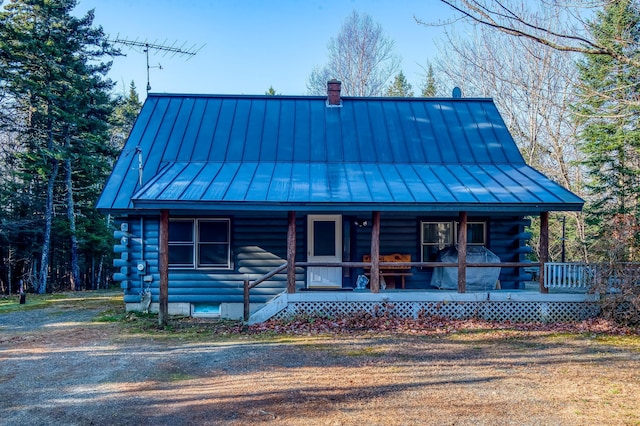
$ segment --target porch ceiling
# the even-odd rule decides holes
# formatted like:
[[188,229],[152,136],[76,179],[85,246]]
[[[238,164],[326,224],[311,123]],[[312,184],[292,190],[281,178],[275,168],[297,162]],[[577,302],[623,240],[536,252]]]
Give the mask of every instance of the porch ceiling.
[[239,210],[256,209],[274,211],[296,210],[301,211],[353,211],[368,210],[391,211],[452,211],[527,212],[580,210],[583,203],[581,199],[525,164],[426,164],[404,163],[343,163],[221,162],[172,162],[167,164],[144,186],[133,195],[132,200],[135,208],[143,208]]

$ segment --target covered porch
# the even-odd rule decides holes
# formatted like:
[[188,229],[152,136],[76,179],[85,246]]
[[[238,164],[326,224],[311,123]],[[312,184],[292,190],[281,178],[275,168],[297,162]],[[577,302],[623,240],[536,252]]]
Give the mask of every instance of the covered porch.
[[[393,269],[407,272],[407,276],[413,268],[457,268],[457,293],[463,293],[467,292],[467,268],[517,268],[524,271],[524,268],[538,268],[539,291],[547,294],[548,288],[544,286],[544,265],[548,260],[549,234],[549,215],[547,211],[540,213],[540,262],[536,263],[528,261],[506,262],[469,262],[467,258],[467,229],[468,215],[466,211],[460,212],[458,218],[457,240],[455,244],[457,251],[457,262],[429,261],[408,261],[403,255],[391,261],[386,261],[385,256],[381,256],[380,242],[381,224],[379,211],[372,212],[370,254],[364,256],[363,261],[338,261],[331,259],[327,261],[318,256],[313,257],[310,247],[306,262],[296,258],[297,245],[296,211],[289,211],[288,215],[286,263],[278,267],[261,277],[252,281],[246,279],[245,286],[248,291],[266,281],[277,274],[286,273],[287,281],[287,293],[296,293],[296,268],[318,268],[322,267],[348,269],[363,268],[370,279],[368,287],[372,293],[378,293],[384,286],[380,285],[385,275],[392,275]],[[339,247],[335,247],[334,256],[338,255]],[[307,289],[311,289],[307,281]],[[394,275],[405,275],[401,273]]]
[[[593,316],[597,313],[597,296],[587,294],[587,284],[585,280],[564,281],[558,278],[558,274],[566,275],[566,268],[547,267],[549,241],[548,212],[540,213],[540,232],[541,262],[528,262],[472,263],[467,261],[466,212],[460,212],[458,219],[460,225],[456,244],[459,254],[457,263],[399,261],[385,262],[380,254],[380,212],[372,213],[371,254],[361,262],[321,262],[299,261],[296,257],[296,212],[288,212],[287,253],[287,262],[258,279],[244,281],[244,319],[250,323],[302,314],[315,315],[334,315],[367,312],[373,315],[388,315],[418,317],[422,315],[438,315],[457,318],[479,317],[492,320],[537,321],[558,321],[582,319]],[[402,268],[405,272],[415,268],[456,268],[458,281],[457,291],[430,289],[389,289],[384,286],[384,276],[390,268]],[[370,282],[367,288],[306,288],[296,292],[296,270],[318,267],[328,267],[369,271]],[[522,288],[501,290],[499,286],[480,291],[467,292],[467,268],[492,268],[496,267],[515,268],[534,272]],[[264,306],[252,313],[251,302],[251,290],[279,274],[287,274],[287,287],[285,291]]]

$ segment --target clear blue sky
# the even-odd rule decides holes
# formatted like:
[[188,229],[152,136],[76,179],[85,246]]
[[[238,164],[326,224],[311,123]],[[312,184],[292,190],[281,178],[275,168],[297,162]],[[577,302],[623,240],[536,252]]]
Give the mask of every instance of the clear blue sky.
[[[263,94],[271,86],[284,96],[305,94],[307,80],[314,66],[326,64],[328,39],[337,34],[346,17],[354,10],[367,13],[382,26],[387,36],[395,42],[396,52],[402,59],[402,70],[418,93],[424,65],[437,54],[433,39],[441,37],[443,29],[439,27],[426,27],[415,23],[414,16],[432,22],[449,19],[453,11],[437,0],[182,0],[80,0],[75,14],[83,14],[90,9],[95,9],[95,25],[101,25],[111,38],[118,37],[167,45],[204,47],[191,59],[151,50],[150,65],[163,67],[150,69],[151,92],[237,94]],[[133,80],[144,100],[146,81],[146,67],[145,56],[141,49],[134,50],[123,48],[126,57],[115,57],[110,77],[117,82],[118,93]]]

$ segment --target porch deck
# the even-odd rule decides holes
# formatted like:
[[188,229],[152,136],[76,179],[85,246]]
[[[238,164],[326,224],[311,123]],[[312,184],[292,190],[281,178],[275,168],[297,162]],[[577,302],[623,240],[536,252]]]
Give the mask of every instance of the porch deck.
[[[598,296],[577,290],[557,289],[549,293],[541,293],[537,289],[506,290],[460,293],[454,291],[432,290],[381,290],[378,294],[367,291],[308,291],[293,293],[283,293],[252,314],[247,323],[260,323],[270,318],[284,319],[299,315],[315,315],[332,316],[347,315],[364,312],[374,315],[386,315],[416,318],[422,316],[436,315],[456,319],[478,318],[497,321],[506,320],[521,322],[556,322],[581,320],[593,317],[598,314]],[[539,283],[531,283],[530,288]]]

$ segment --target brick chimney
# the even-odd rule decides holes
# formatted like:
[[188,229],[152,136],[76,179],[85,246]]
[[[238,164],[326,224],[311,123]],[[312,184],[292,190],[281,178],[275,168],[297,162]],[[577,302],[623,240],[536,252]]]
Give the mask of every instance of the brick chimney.
[[338,79],[333,79],[327,82],[327,91],[328,97],[327,102],[328,106],[341,106],[341,83]]

